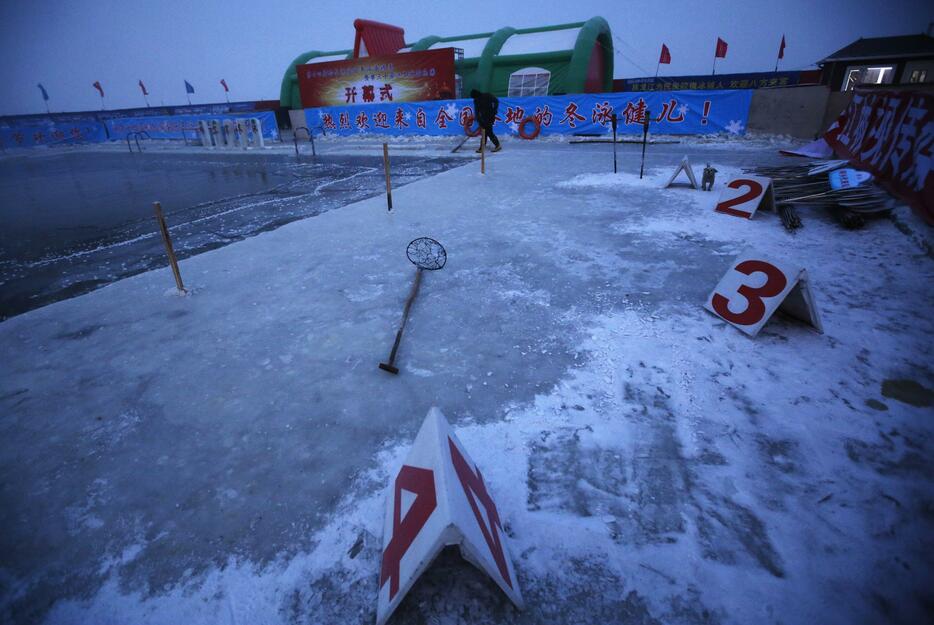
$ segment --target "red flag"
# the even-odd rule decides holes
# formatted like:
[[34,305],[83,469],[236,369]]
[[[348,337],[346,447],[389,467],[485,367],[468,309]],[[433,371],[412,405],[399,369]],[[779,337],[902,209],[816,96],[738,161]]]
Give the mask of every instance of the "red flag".
[[101,97],[103,98],[104,96],[104,92],[101,85],[99,81],[95,81],[92,85],[93,87],[99,91]]
[[717,41],[715,54],[715,58],[726,58],[728,43],[718,37]]
[[148,96],[148,92],[144,84],[141,79],[140,79],[138,84],[141,89],[144,96]]
[[778,59],[783,59],[785,47],[786,45],[785,38],[784,34],[782,37],[780,46],[778,54]]
[[229,89],[225,79],[222,79],[221,78],[220,83],[223,87],[225,91],[225,92],[229,92]]
[[659,64],[670,64],[671,58],[670,52],[666,45],[662,44],[661,52],[659,60]]

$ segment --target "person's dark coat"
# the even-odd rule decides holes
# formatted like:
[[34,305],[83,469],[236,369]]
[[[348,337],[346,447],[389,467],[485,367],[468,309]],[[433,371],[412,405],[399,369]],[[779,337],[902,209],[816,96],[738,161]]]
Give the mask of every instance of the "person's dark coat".
[[484,127],[491,127],[498,111],[499,101],[495,96],[489,93],[483,93],[475,89],[470,92],[473,99],[475,115],[479,126]]

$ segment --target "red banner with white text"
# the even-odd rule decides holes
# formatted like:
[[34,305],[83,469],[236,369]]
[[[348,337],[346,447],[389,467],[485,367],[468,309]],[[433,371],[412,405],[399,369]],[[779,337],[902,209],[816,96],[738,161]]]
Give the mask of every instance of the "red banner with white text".
[[374,57],[306,64],[297,66],[300,95],[303,107],[315,107],[381,103],[425,101],[455,98],[454,48],[438,49]]
[[857,92],[832,129],[825,134],[825,138],[837,154],[846,157],[857,167],[872,172],[881,184],[920,213],[928,223],[934,224],[934,179],[931,175],[932,144],[934,140],[934,129],[930,106],[934,97],[928,93],[863,90]]

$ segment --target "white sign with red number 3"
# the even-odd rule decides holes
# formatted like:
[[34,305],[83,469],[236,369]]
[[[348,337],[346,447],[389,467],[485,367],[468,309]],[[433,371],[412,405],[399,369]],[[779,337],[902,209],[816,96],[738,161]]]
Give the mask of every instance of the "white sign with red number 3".
[[803,268],[767,259],[752,250],[739,255],[707,299],[705,308],[750,336],[756,336],[777,309],[784,313],[813,327],[819,332],[824,332],[817,307],[809,287],[806,272]]
[[745,175],[731,180],[725,185],[714,211],[735,216],[751,219],[757,210],[761,207],[774,210],[774,196],[771,179],[767,177]]

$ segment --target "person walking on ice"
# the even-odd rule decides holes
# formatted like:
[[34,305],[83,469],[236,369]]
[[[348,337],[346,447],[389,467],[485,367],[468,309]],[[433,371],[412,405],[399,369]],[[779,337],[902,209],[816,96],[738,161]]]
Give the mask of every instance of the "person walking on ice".
[[[498,109],[499,101],[495,96],[490,93],[483,93],[475,89],[470,92],[473,99],[475,113],[477,121],[479,127],[485,130],[486,137],[494,144],[494,148],[491,152],[497,152],[502,149],[500,143],[493,130],[493,126]],[[477,153],[481,153],[483,146],[481,142],[481,147],[476,150]]]

